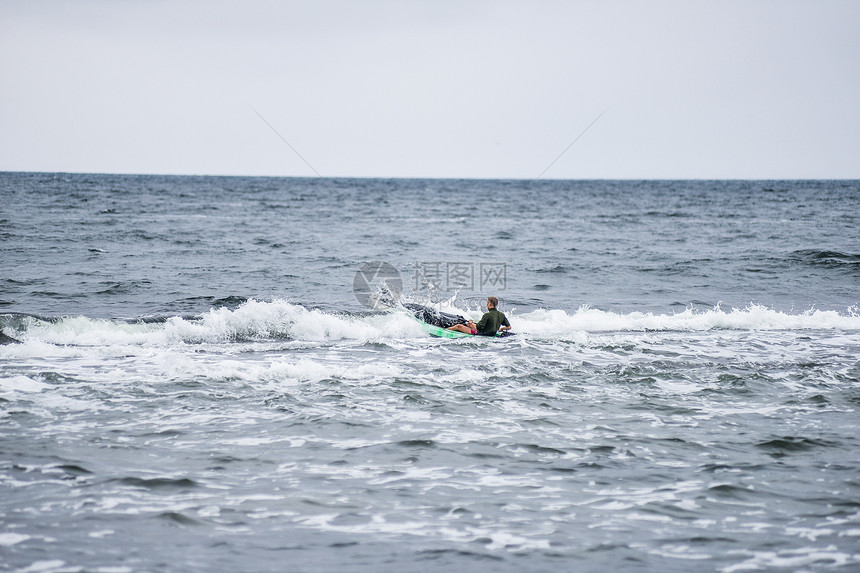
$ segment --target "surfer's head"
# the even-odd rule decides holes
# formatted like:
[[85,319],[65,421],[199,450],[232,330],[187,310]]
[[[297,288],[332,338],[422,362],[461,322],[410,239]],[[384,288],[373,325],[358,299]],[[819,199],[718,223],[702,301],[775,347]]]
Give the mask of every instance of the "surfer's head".
[[487,300],[487,306],[488,310],[491,308],[495,309],[498,305],[498,300],[496,297],[490,296]]

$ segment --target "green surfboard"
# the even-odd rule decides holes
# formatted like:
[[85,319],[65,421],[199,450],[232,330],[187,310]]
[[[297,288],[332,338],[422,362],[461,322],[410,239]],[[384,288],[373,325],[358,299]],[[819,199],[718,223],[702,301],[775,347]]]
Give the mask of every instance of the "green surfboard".
[[[426,332],[435,337],[453,339],[477,336],[457,331],[449,330],[418,320]],[[507,331],[501,331],[495,335],[495,338],[499,338],[513,336],[514,333]]]
[[448,330],[437,326],[419,321],[426,332],[433,336],[441,338],[451,338],[451,339],[474,336],[473,335],[457,331]]

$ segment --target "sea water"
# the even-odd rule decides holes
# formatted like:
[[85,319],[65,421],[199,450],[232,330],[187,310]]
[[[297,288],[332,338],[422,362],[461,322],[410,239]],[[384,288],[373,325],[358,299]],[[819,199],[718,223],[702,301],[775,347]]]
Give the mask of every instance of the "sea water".
[[[236,571],[847,571],[860,569],[860,181],[491,181],[132,176],[0,173],[0,330],[19,342],[0,345],[0,570],[57,572]],[[367,307],[368,293],[386,295],[479,319],[487,296],[497,296],[517,335],[507,338],[432,339],[404,308]],[[379,268],[395,269],[379,284]]]

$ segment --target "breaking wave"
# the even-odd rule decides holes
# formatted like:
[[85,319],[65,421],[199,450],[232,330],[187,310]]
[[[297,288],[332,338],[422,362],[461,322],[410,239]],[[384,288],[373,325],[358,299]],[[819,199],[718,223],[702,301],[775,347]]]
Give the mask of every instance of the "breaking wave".
[[[156,322],[149,320],[109,320],[82,316],[53,318],[8,314],[0,315],[0,329],[6,335],[25,343],[85,346],[121,345],[162,346],[185,344],[278,340],[293,340],[315,342],[346,340],[366,342],[378,339],[419,338],[428,336],[405,310],[371,314],[347,314],[311,309],[284,300],[266,301],[249,300],[237,308],[216,308],[195,317],[172,316]],[[584,306],[572,312],[559,309],[541,309],[521,314],[514,309],[507,312],[515,331],[521,335],[543,338],[595,332],[704,331],[712,330],[787,331],[816,329],[835,330],[860,330],[860,315],[855,307],[842,312],[830,310],[810,310],[794,314],[752,304],[744,308],[700,310],[688,309],[680,313],[662,314],[639,312],[621,313]],[[475,319],[481,316],[480,310],[464,311],[448,303],[441,310],[459,313]]]

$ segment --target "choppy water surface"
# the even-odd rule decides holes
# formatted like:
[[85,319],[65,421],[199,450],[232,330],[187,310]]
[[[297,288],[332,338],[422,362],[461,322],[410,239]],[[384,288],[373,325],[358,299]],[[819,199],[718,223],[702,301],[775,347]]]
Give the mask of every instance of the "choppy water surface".
[[[59,571],[647,571],[854,570],[860,567],[860,415],[860,319],[858,315],[860,186],[857,182],[570,182],[314,180],[0,174],[0,329],[22,343],[0,345],[0,570]],[[428,337],[406,312],[364,310],[352,294],[353,277],[363,262],[385,259],[402,272],[406,297],[479,318],[478,300],[498,294],[518,336],[505,339],[440,340]],[[427,293],[415,279],[416,266],[433,263],[505,263],[506,283]]]

